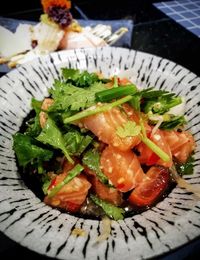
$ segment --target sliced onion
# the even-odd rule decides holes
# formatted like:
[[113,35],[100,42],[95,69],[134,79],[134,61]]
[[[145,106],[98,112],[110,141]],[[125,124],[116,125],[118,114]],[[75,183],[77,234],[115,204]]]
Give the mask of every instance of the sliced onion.
[[164,120],[163,121],[163,116],[158,116],[150,118],[150,120],[153,119],[154,120],[158,120],[158,121],[154,127],[151,133],[151,137],[154,135]]
[[200,198],[200,189],[199,185],[198,187],[193,187],[195,186],[191,184],[181,177],[177,172],[174,166],[170,168],[171,172],[173,178],[177,183],[179,187],[184,188],[188,191],[191,192]]
[[186,104],[185,99],[184,97],[181,97],[182,101],[182,103],[178,105],[171,108],[168,112],[170,114],[177,116],[184,115],[185,111],[185,102]]
[[96,242],[97,243],[104,241],[110,236],[111,230],[111,219],[106,216],[104,218],[103,216],[102,223],[102,233],[97,237]]

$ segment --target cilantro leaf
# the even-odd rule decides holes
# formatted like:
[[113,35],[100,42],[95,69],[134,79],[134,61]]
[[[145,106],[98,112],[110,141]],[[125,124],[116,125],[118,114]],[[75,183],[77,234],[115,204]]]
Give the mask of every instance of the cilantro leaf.
[[64,135],[65,145],[67,149],[70,154],[78,156],[82,154],[83,152],[88,146],[92,141],[93,139],[91,136],[87,135],[86,136],[80,133],[79,131],[74,130],[69,132]]
[[97,150],[95,149],[89,149],[84,155],[82,161],[87,167],[95,172],[98,179],[103,183],[110,186],[109,183],[108,179],[101,170],[100,167],[100,156]]
[[73,163],[73,161],[69,155],[69,154],[65,146],[65,141],[62,134],[59,129],[54,122],[49,116],[48,119],[45,125],[45,126],[40,134],[36,139],[39,141],[45,143],[43,144],[48,144],[54,147],[55,148],[61,149],[68,160],[69,162]]
[[63,68],[62,70],[62,74],[64,78],[65,78],[67,83],[71,83],[76,86],[80,88],[83,88],[88,87],[94,83],[99,81],[100,80],[97,74],[95,73],[90,73],[86,71],[81,72],[77,69],[73,69]]
[[182,164],[175,162],[175,166],[177,171],[181,176],[184,175],[189,175],[193,174],[194,166],[194,161],[195,161],[193,156],[191,155],[188,159],[184,164]]
[[39,116],[41,109],[42,102],[37,100],[33,98],[31,104],[32,108],[35,110],[35,117],[30,119],[28,122],[28,127],[26,131],[26,134],[32,136],[32,137],[36,137],[41,132],[41,128]]
[[31,137],[30,136],[19,133],[16,133],[13,137],[13,147],[16,153],[19,165],[24,167],[29,163],[31,163],[36,160],[37,163],[39,163],[43,161],[47,161],[53,156],[53,152],[47,149],[42,148],[38,146],[37,145],[35,140]]
[[68,110],[77,111],[88,108],[95,104],[95,94],[100,91],[105,90],[105,84],[98,82],[95,83],[89,87],[84,89],[81,88],[81,89],[69,83],[64,83],[60,81],[56,80],[54,84],[54,88],[50,90],[50,94],[51,93],[54,100],[54,104],[50,107],[48,111],[51,112],[59,111],[64,111],[66,112]]
[[123,138],[127,137],[136,136],[141,132],[141,126],[137,125],[135,122],[131,121],[128,121],[121,126],[117,127],[116,132],[119,137]]
[[103,209],[106,214],[107,215],[111,218],[112,218],[117,221],[117,220],[121,220],[124,219],[124,216],[123,216],[125,213],[124,209],[123,209],[119,207],[117,207],[112,204],[107,202],[92,194],[91,193],[90,197],[92,201]]

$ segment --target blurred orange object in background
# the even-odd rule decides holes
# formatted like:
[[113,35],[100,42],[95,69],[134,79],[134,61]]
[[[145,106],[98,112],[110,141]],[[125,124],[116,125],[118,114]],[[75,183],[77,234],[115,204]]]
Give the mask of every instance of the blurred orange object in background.
[[71,8],[71,1],[69,0],[41,0],[42,6],[43,6],[43,10],[46,12],[47,11],[49,7],[53,6],[57,6],[69,9]]

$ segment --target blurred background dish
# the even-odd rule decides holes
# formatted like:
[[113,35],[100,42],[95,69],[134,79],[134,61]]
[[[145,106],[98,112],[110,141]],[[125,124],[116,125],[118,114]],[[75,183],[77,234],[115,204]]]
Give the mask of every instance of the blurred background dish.
[[[39,21],[34,24],[27,21],[23,21],[0,17],[0,64],[7,64],[8,68],[12,68],[38,57],[40,57],[49,53],[60,50],[69,49],[98,47],[112,45],[118,42],[128,31],[130,36],[132,33],[132,22],[127,20],[118,22],[117,21],[107,22],[95,21],[93,25],[91,20],[88,20],[85,14],[77,6],[76,8],[83,17],[85,21],[85,25],[82,25],[81,20],[75,20],[71,11],[71,0],[41,0],[41,4],[43,9]],[[130,42],[127,38],[126,36],[126,43]],[[117,26],[117,31],[112,29]],[[4,67],[0,69],[3,71]]]
[[[23,54],[16,55],[6,62],[10,64],[0,64],[0,73],[5,73],[18,64],[24,63],[30,60],[43,54],[47,54],[48,52],[53,51],[52,48],[57,48],[58,45],[60,45],[60,49],[72,49],[84,47],[94,47],[106,45],[114,45],[120,47],[131,47],[132,34],[133,28],[133,21],[129,19],[127,20],[125,19],[120,21],[118,20],[89,20],[79,19],[77,20],[81,27],[84,28],[84,33],[72,32],[68,33],[63,37],[63,33],[53,30],[52,32],[58,36],[57,40],[53,42],[46,41],[46,25],[38,24],[34,22],[3,17],[0,17],[0,23],[2,27],[11,31],[12,32],[18,32],[20,28],[26,29],[27,32],[29,26],[33,26],[37,35],[40,35],[40,30],[45,30],[41,38],[40,36],[40,50],[34,49],[30,51]],[[19,42],[26,43],[21,46],[23,47],[30,46],[31,42],[30,35],[27,40],[28,41],[24,41],[24,38]],[[12,40],[10,46],[11,52],[13,49]],[[4,45],[7,46],[8,38]],[[17,47],[15,43],[15,51]],[[7,52],[8,48],[4,48]],[[19,33],[19,39],[21,39],[20,35]],[[62,36],[63,38],[61,42]]]

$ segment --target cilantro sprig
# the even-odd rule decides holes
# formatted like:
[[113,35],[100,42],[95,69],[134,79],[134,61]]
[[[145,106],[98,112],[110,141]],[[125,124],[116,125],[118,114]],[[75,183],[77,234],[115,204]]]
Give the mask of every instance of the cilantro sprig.
[[55,148],[61,149],[69,162],[72,163],[73,163],[73,161],[69,154],[68,150],[66,149],[65,142],[64,138],[61,132],[53,120],[49,117],[48,118],[48,119],[45,125],[45,126],[40,134],[36,139],[41,142],[45,144],[48,144],[54,147]]
[[80,88],[71,84],[56,80],[54,84],[54,88],[50,90],[50,94],[51,94],[54,101],[53,105],[49,108],[48,112],[65,111],[75,111],[79,111],[90,107],[96,103],[95,94],[100,91],[105,90],[105,84],[104,84],[100,82],[92,83],[94,84],[87,88]]
[[50,150],[46,148],[40,147],[38,142],[33,138],[31,136],[25,135],[21,133],[15,133],[17,134],[13,135],[13,147],[16,153],[18,160],[19,165],[23,167],[30,163],[36,163],[40,165],[41,165],[41,162],[50,160],[52,158],[53,154],[54,153]]
[[63,120],[65,124],[73,122],[89,116],[92,115],[94,115],[100,113],[105,112],[113,108],[129,101],[132,99],[132,96],[128,95],[130,96],[126,96],[111,103],[105,104],[103,104],[99,106],[94,107],[94,109],[90,109],[84,110],[76,114],[66,118]]
[[116,133],[122,138],[134,136],[138,136],[137,135],[141,138],[141,141],[145,144],[156,154],[164,161],[166,161],[166,162],[170,160],[170,157],[158,146],[147,137],[145,128],[143,122],[142,117],[140,120],[140,125],[137,125],[135,122],[131,121],[126,122],[125,124],[121,126],[116,129]]

